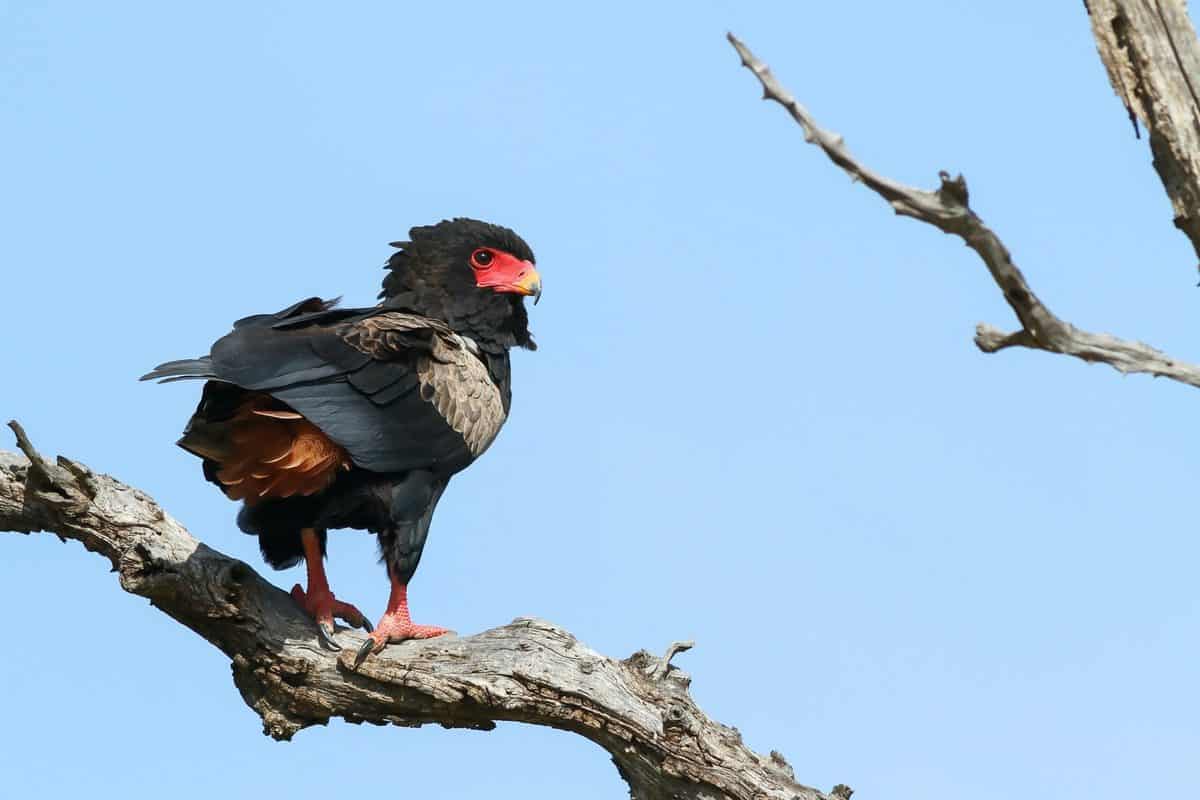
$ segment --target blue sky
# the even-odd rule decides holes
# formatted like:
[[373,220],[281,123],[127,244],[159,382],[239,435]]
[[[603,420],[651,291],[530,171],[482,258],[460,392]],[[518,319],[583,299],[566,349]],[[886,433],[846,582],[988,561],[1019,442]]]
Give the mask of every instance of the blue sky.
[[[876,170],[929,187],[940,168],[966,173],[975,208],[1004,238],[1044,301],[1076,325],[1146,340],[1181,358],[1199,359],[1195,258],[1101,68],[1080,3],[622,3],[586,4],[46,3],[0,2],[4,325],[0,416],[20,418],[44,452],[63,452],[147,490],[209,545],[260,566],[254,541],[234,529],[235,508],[202,480],[196,460],[171,445],[195,402],[197,386],[136,384],[135,377],[163,359],[199,354],[236,318],[316,294],[372,303],[389,243],[415,225],[464,214],[511,225],[533,244],[546,288],[532,325],[542,349],[516,356],[514,413],[495,447],[450,486],[411,594],[417,620],[472,633],[527,614],[548,617],[615,658],[689,636],[698,647],[680,658],[702,706],[760,750],[780,749],[807,784],[850,783],[864,800],[992,800],[1021,793],[1060,800],[1189,795],[1196,778],[1200,606],[1195,589],[1196,392],[1183,387],[1025,350],[982,356],[970,341],[975,322],[1010,326],[1011,316],[982,266],[959,241],[902,218],[831,166],[741,68],[722,35],[734,29],[813,112]],[[625,791],[604,753],[572,735],[508,724],[489,734],[334,724],[275,744],[235,692],[224,656],[117,586],[101,560],[51,537],[0,536],[0,593],[11,625],[0,668],[0,768],[6,796],[101,797],[395,793],[416,797],[616,798]],[[335,534],[329,569],[334,590],[377,617],[388,593],[369,535]],[[284,588],[302,577],[262,570]]]

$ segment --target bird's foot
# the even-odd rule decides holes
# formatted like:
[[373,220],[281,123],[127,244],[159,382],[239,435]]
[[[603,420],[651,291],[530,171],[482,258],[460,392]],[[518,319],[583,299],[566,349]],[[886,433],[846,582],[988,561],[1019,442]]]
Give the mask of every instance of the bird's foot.
[[370,654],[379,652],[390,642],[398,642],[410,639],[427,639],[454,632],[446,628],[429,625],[421,625],[413,623],[407,614],[387,612],[361,646],[355,658],[355,666],[360,665]]
[[373,629],[368,619],[353,605],[337,600],[333,593],[326,589],[314,589],[307,592],[297,583],[291,591],[292,598],[316,621],[321,638],[324,644],[334,650],[341,649],[332,638],[334,631],[334,618],[341,619],[352,627],[361,628],[371,633]]

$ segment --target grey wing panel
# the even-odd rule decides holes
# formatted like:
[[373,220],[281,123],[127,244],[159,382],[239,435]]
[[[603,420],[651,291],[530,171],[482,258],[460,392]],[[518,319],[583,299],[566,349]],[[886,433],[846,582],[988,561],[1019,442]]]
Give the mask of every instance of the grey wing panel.
[[417,363],[417,374],[423,395],[429,400],[453,430],[461,435],[472,455],[476,457],[483,453],[495,439],[506,418],[506,414],[500,391],[493,381],[486,366],[472,351],[466,340],[453,334],[435,337],[432,354],[420,358]]

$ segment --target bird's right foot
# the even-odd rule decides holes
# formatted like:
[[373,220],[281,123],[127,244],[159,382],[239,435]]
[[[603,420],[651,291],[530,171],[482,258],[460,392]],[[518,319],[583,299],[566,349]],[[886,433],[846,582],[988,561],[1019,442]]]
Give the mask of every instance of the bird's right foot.
[[334,650],[342,649],[333,639],[335,617],[342,620],[352,627],[361,628],[369,633],[373,631],[371,623],[354,605],[337,600],[330,590],[314,589],[307,592],[297,583],[291,591],[292,598],[316,621],[321,638],[325,645]]
[[322,538],[312,527],[301,530],[301,540],[306,563],[308,582],[307,591],[297,583],[290,592],[293,598],[316,622],[322,642],[329,648],[336,651],[342,649],[333,639],[335,617],[351,626],[361,628],[369,633],[373,631],[371,623],[355,606],[337,600],[329,587],[323,564]]

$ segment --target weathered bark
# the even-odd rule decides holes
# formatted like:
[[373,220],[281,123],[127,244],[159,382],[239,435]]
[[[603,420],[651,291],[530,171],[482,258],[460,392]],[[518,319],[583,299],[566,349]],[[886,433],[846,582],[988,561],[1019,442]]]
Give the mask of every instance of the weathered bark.
[[1200,87],[1200,43],[1189,18],[1185,0],[1085,0],[1098,50],[1113,87],[1124,104],[1136,131],[1139,119],[1147,129],[1155,167],[1174,208],[1174,224],[1187,235],[1200,258],[1200,101],[1196,92]]
[[733,33],[727,36],[748,69],[756,76],[764,88],[763,98],[775,101],[785,108],[802,128],[806,141],[819,147],[833,163],[886,200],[898,214],[911,217],[959,237],[979,255],[1022,326],[1019,331],[1006,333],[986,324],[978,324],[974,341],[981,350],[989,353],[1016,346],[1069,355],[1088,362],[1108,364],[1123,373],[1144,373],[1168,378],[1200,388],[1200,366],[1183,362],[1140,342],[1124,340],[1108,334],[1081,330],[1052,313],[1033,291],[1000,238],[969,208],[967,184],[961,175],[951,178],[947,172],[940,172],[941,187],[933,191],[911,188],[872,171],[851,155],[842,137],[820,126],[809,112],[781,85],[768,68]]
[[[337,653],[321,648],[315,626],[286,593],[263,579],[251,568],[200,543],[144,493],[65,458],[46,464],[14,423],[25,458],[0,450],[0,530],[19,532],[51,531],[64,540],[73,539],[108,559],[126,591],[149,598],[153,605],[199,634],[231,658],[234,681],[246,703],[261,716],[266,734],[285,741],[307,726],[326,724],[330,718],[413,727],[428,724],[488,730],[503,719],[575,731],[608,750],[636,800],[679,798],[753,800],[828,800],[829,796],[795,782],[790,766],[777,752],[763,757],[745,747],[737,730],[710,720],[688,696],[689,677],[669,662],[691,643],[675,643],[661,659],[642,650],[621,661],[600,655],[552,623],[526,617],[477,635],[398,643],[354,669],[354,647]],[[363,634],[346,630],[338,635],[359,644]],[[845,787],[837,787],[833,795],[847,797]]]

